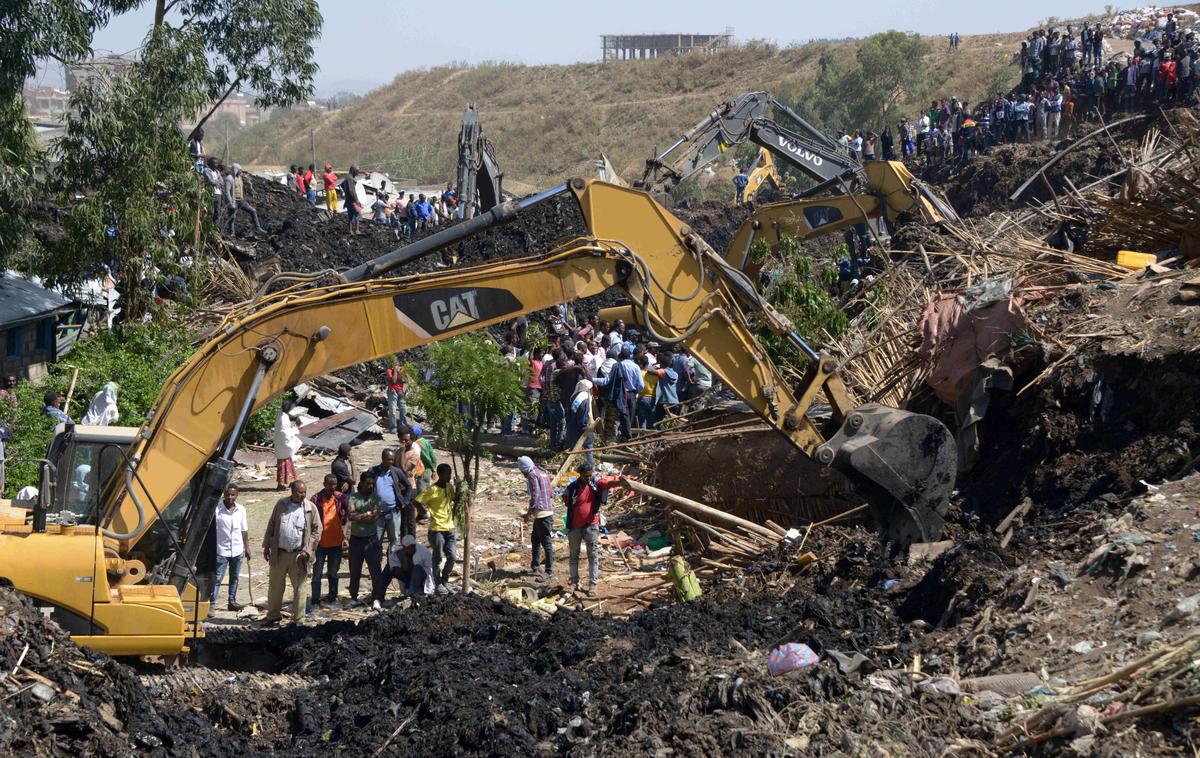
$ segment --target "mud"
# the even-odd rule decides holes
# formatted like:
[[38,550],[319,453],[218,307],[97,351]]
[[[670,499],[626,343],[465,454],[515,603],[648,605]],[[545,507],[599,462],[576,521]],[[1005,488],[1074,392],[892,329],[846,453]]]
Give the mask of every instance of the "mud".
[[153,699],[130,668],[102,654],[76,647],[56,624],[46,621],[28,599],[12,590],[7,583],[0,587],[0,668],[3,672],[0,694],[0,752],[6,755],[96,755],[100,756],[159,755],[164,756],[225,755],[241,752],[246,742],[240,735],[223,732],[196,711]]

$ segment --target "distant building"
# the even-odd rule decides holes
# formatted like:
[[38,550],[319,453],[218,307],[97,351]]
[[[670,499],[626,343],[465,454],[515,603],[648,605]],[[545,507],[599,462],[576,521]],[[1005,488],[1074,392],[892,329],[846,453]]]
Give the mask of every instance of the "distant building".
[[133,58],[117,55],[107,55],[65,66],[65,86],[67,90],[75,90],[82,84],[97,77],[112,78],[120,75],[136,62]]
[[656,34],[602,35],[602,60],[654,59],[666,55],[680,55],[694,53],[713,53],[733,45],[733,28],[726,28],[725,32],[718,34]]
[[74,310],[72,303],[61,295],[11,273],[5,273],[0,278],[0,368],[0,376],[14,375],[20,378],[38,379],[46,375],[50,364],[56,360],[58,352],[58,323],[60,314],[66,314]]
[[[210,121],[217,121],[223,116],[229,116],[242,127],[252,126],[264,120],[252,96],[239,92],[229,96],[221,104],[217,106]],[[210,103],[197,117],[197,121],[212,107]]]
[[49,87],[40,87],[32,89],[26,89],[22,92],[27,116],[36,123],[43,122],[60,122],[67,111],[70,93],[65,90]]

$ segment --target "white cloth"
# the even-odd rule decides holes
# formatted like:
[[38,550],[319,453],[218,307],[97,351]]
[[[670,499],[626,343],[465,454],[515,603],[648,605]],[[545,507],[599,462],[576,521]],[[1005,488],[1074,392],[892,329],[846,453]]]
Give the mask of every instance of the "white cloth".
[[301,448],[299,429],[286,412],[280,412],[274,430],[274,448],[277,459],[283,460],[293,457]]
[[[414,543],[415,551],[412,557],[413,567],[421,566],[425,571],[425,582],[423,590],[423,594],[432,594],[436,591],[433,576],[432,553],[428,547],[420,543]],[[390,570],[400,567],[401,563],[400,555],[406,549],[400,542],[391,547],[388,556],[388,564]]]
[[280,549],[290,551],[299,550],[303,545],[303,540],[305,524],[304,513],[304,502],[297,503],[289,499],[280,517],[278,537],[278,545]]
[[215,517],[217,554],[224,557],[235,557],[245,555],[245,545],[243,539],[243,532],[248,532],[248,527],[246,509],[240,504],[236,503],[231,511],[223,501],[217,504]]
[[95,395],[90,404],[87,411],[81,420],[81,424],[90,425],[108,426],[116,422],[119,415],[117,404],[117,385],[113,382],[107,382],[102,390]]

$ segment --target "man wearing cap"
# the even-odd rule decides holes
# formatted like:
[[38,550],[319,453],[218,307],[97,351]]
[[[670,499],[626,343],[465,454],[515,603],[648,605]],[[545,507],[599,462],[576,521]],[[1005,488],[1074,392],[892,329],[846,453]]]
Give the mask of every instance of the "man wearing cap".
[[432,444],[423,435],[423,426],[414,423],[411,427],[412,435],[420,449],[420,456],[424,469],[417,483],[417,491],[422,492],[428,489],[432,481],[432,474],[437,468],[437,459]]
[[564,498],[567,514],[570,578],[571,584],[575,591],[579,589],[579,570],[580,542],[586,543],[588,558],[588,596],[595,596],[599,575],[599,530],[600,508],[606,502],[608,491],[618,480],[614,477],[593,478],[593,467],[586,462],[577,467],[578,477],[565,489]]
[[406,595],[429,595],[435,592],[432,563],[432,552],[426,547],[418,543],[413,535],[404,535],[401,542],[391,548],[388,559],[388,584],[393,577],[399,581]]
[[[536,465],[530,457],[522,456],[517,459],[518,467],[526,479],[529,502],[528,507],[523,515],[523,520],[532,522],[531,539],[531,574],[539,574],[539,552],[545,552],[545,576],[551,576],[553,564],[552,524],[553,510],[552,494],[553,490],[551,477]],[[575,559],[577,566],[578,550],[576,545]]]

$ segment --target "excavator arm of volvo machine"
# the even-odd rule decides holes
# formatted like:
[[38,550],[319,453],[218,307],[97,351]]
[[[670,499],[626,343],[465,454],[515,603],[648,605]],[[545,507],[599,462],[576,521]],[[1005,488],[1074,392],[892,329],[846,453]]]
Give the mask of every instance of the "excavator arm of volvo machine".
[[459,137],[459,158],[457,176],[457,194],[463,209],[463,218],[469,219],[478,213],[486,212],[501,203],[503,174],[500,170],[493,146],[489,139],[484,135],[477,108],[472,104],[465,109]]
[[[541,254],[430,275],[390,278],[386,274],[413,254],[403,248],[346,273],[344,283],[280,291],[248,303],[231,312],[200,348],[168,379],[128,455],[128,466],[109,482],[92,553],[76,563],[94,563],[89,582],[69,582],[65,571],[54,574],[61,587],[37,577],[38,567],[62,561],[66,544],[59,530],[34,527],[0,545],[0,573],[25,591],[98,620],[85,641],[97,648],[125,654],[185,647],[182,623],[172,630],[165,615],[152,619],[129,609],[139,592],[153,594],[164,610],[173,592],[175,613],[184,616],[179,596],[185,593],[216,502],[232,473],[234,452],[249,414],[280,393],[309,378],[619,287],[643,313],[648,333],[659,342],[684,345],[751,408],[810,457],[847,473],[875,506],[885,541],[903,543],[937,538],[955,477],[955,452],[950,432],[936,419],[871,404],[854,408],[832,357],[818,354],[762,299],[748,279],[645,192],[574,178],[570,183],[448,229],[422,241],[426,248],[448,245],[556,195],[570,193],[581,208],[589,233]],[[186,495],[190,501],[177,531],[171,571],[138,560],[140,542],[169,504]],[[752,334],[762,326],[784,336],[811,357],[808,375],[798,388],[790,387]],[[822,425],[807,413],[819,396],[834,408],[831,425]],[[142,585],[130,577],[131,567],[137,577],[160,575],[163,584]],[[139,634],[156,642],[139,650]],[[121,637],[121,644],[106,644],[105,635]]]

